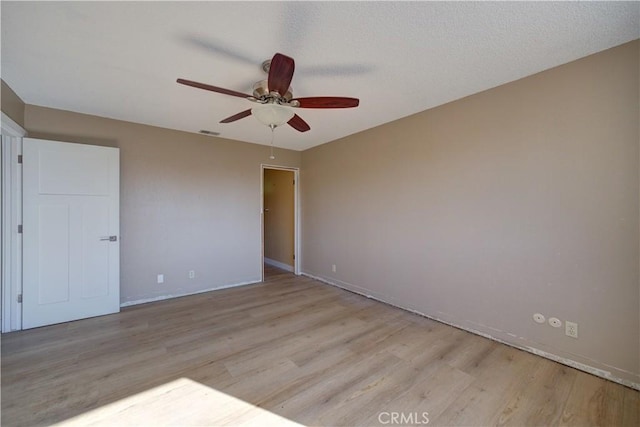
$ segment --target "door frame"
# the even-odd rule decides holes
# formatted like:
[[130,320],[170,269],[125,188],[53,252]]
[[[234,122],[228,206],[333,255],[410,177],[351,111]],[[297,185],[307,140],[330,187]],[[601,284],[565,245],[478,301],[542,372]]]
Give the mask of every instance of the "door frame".
[[267,164],[261,164],[260,183],[260,211],[261,233],[261,255],[260,259],[261,265],[261,279],[264,281],[264,221],[264,174],[266,169],[290,171],[294,173],[294,261],[294,275],[300,275],[301,258],[300,253],[300,210],[299,173],[300,169],[295,167],[289,167]]
[[2,234],[1,244],[2,252],[1,263],[2,267],[1,284],[1,332],[8,332],[22,329],[22,306],[18,299],[22,292],[22,235],[18,233],[18,226],[22,224],[22,166],[18,161],[18,156],[22,154],[22,137],[26,136],[26,131],[2,111],[1,116],[1,128],[2,142],[1,146],[2,174],[1,180],[2,220],[1,226]]

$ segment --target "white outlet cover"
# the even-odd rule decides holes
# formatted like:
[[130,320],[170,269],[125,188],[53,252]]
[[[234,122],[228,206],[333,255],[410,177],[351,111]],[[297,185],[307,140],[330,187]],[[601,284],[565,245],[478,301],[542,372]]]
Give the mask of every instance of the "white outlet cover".
[[545,316],[539,313],[535,313],[533,316],[534,321],[537,323],[541,324],[545,323],[546,319]]
[[554,317],[550,317],[548,321],[549,325],[550,325],[555,328],[558,328],[562,326],[562,321],[559,319]]
[[164,282],[164,275],[162,274],[158,274],[157,277],[157,283],[159,284]]
[[570,337],[574,338],[578,338],[578,324],[574,322],[570,322],[568,321],[566,322],[565,323],[565,334]]

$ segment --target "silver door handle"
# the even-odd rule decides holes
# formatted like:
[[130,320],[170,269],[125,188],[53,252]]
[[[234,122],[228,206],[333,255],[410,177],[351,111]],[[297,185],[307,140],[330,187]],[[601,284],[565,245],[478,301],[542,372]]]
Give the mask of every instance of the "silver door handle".
[[113,235],[115,236],[105,236],[100,238],[100,241],[107,241],[116,242],[117,240],[117,236]]

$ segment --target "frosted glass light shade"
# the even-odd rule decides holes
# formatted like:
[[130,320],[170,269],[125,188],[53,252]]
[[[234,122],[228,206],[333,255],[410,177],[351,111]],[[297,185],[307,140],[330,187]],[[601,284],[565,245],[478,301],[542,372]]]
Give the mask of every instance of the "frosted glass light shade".
[[273,125],[275,126],[279,126],[289,121],[295,114],[290,108],[277,104],[273,104],[265,104],[254,107],[251,111],[253,116],[262,123],[267,126]]

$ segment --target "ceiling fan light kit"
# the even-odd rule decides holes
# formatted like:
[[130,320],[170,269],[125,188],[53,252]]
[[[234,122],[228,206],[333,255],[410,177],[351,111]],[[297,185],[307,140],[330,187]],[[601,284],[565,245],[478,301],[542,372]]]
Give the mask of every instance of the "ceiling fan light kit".
[[259,105],[247,110],[243,111],[221,120],[221,123],[230,123],[251,115],[263,124],[273,129],[286,123],[300,132],[310,131],[310,126],[299,116],[294,112],[294,108],[317,108],[321,109],[334,108],[351,108],[359,106],[359,100],[355,98],[337,97],[310,97],[294,99],[290,85],[295,69],[295,64],[293,59],[277,52],[271,60],[263,62],[261,66],[264,71],[268,73],[268,79],[257,82],[253,87],[253,96],[243,93],[206,84],[183,79],[177,79],[178,83],[231,96],[244,98]]
[[275,103],[268,103],[266,104],[258,105],[252,108],[251,111],[252,115],[261,123],[269,127],[274,126],[274,127],[282,125],[292,119],[295,114],[290,107],[288,107]]

